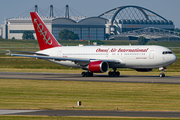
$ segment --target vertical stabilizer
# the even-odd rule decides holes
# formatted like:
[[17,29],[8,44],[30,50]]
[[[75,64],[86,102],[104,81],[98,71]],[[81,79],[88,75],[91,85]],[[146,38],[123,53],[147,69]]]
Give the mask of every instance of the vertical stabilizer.
[[36,34],[40,49],[41,50],[42,50],[55,47],[61,47],[61,46],[49,30],[46,26],[42,20],[36,12],[32,12],[30,13],[34,27]]

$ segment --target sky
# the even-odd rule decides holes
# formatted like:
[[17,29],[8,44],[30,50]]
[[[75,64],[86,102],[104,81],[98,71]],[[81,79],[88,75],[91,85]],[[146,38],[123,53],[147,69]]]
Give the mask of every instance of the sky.
[[117,7],[128,5],[134,5],[138,6],[143,7],[152,11],[167,19],[167,20],[171,20],[174,22],[175,28],[180,28],[180,0],[0,0],[0,24],[3,24],[5,19],[8,18],[17,17],[23,13],[36,5],[41,8],[44,9],[52,5],[56,8],[60,9],[64,7],[67,4],[74,9],[80,13],[86,16],[97,16],[107,11]]

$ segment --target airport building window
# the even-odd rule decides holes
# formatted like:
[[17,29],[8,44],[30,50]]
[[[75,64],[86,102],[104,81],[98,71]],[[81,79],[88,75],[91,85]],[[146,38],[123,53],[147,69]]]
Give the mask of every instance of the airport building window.
[[62,27],[53,27],[52,30],[52,32],[55,38],[58,39],[59,39],[59,35],[60,31],[64,30],[65,29],[66,29],[75,33],[78,34],[79,38],[79,39],[90,40],[104,40],[105,36],[105,28],[101,27],[68,27],[70,28]]
[[10,30],[10,33],[23,33],[25,31],[32,31],[30,32],[35,33],[35,30]]
[[89,40],[89,32],[88,28],[82,28],[82,39],[87,40]]
[[52,30],[52,32],[55,38],[58,39],[59,39],[59,35],[60,31],[64,30],[65,29],[70,30],[68,31],[73,31],[73,28],[69,28],[61,27],[53,27]]
[[96,28],[90,28],[90,39],[92,40],[96,40]]
[[81,39],[81,28],[73,28],[73,31],[76,35],[77,33],[80,39]]
[[104,28],[97,28],[97,40],[104,40],[105,36],[104,35]]

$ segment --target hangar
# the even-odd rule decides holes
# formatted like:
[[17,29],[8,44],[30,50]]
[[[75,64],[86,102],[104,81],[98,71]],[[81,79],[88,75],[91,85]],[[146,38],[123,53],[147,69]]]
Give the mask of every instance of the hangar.
[[[89,39],[96,40],[104,40],[105,38],[105,23],[106,19],[99,17],[91,17],[83,19],[79,21],[76,21],[72,19],[64,18],[63,18],[44,17],[42,17],[42,18],[50,31],[51,31],[56,38],[56,39],[60,39],[58,37],[59,32],[64,29],[68,29],[68,30],[78,34],[80,39],[89,40]],[[36,36],[35,33],[32,23],[31,18],[15,18],[11,19],[8,19],[7,23],[3,26],[4,34],[3,38],[10,39],[13,37],[14,37],[17,39],[22,39],[22,35],[25,30],[31,31],[35,34],[33,35]]]
[[63,18],[57,18],[52,20],[52,32],[54,36],[58,39],[58,35],[61,30],[66,29],[70,31],[72,31],[77,34],[78,34],[80,39],[89,40],[89,39],[94,40],[104,40],[105,38],[105,23],[106,19],[105,18],[97,17],[90,17],[83,19],[79,21],[71,20],[73,19]]
[[[41,17],[47,26],[48,28],[58,40],[60,40],[59,39],[58,35],[61,30],[66,29],[72,31],[77,34],[79,35],[79,39],[88,40],[104,40],[105,38],[105,28],[106,28],[105,24],[107,20],[107,19],[100,17],[95,17],[75,16],[69,16],[69,12],[65,13],[65,16],[53,16],[53,7],[51,4],[50,9],[50,15],[49,17],[45,17],[41,16]],[[22,39],[22,35],[25,30],[32,31],[34,34],[35,39],[36,37],[35,32],[33,27],[32,22],[30,17],[16,17],[14,18],[6,19],[5,24],[1,25],[2,31],[2,38],[9,39],[13,39],[11,38],[15,37],[15,39]],[[37,7],[37,5],[35,5],[35,11],[38,12]],[[65,9],[69,9],[67,5],[66,6],[67,8]]]
[[151,40],[161,40],[165,41],[167,40],[171,40],[175,41],[180,40],[180,33],[175,32],[174,30],[175,26],[172,20],[167,20],[167,19],[152,11],[142,7],[138,6],[129,5],[127,6],[122,6],[115,8],[103,13],[97,17],[102,17],[108,19],[108,21],[106,24],[106,33],[109,37],[109,39],[126,40],[137,40],[139,36],[143,36],[148,39]]
[[[66,5],[65,14],[65,16],[54,16],[53,11],[53,7],[54,6],[50,5],[50,15],[45,17],[44,17],[40,15],[49,29],[58,40],[59,40],[58,33],[64,29],[67,29],[79,35],[79,39],[88,40],[103,40],[111,38],[116,38],[120,39],[127,40],[130,38],[135,38],[139,36],[135,35],[132,35],[133,30],[134,31],[150,28],[166,30],[165,34],[168,31],[174,32],[174,26],[175,28],[173,21],[165,19],[165,18],[152,11],[142,7],[136,6],[123,6],[115,8],[103,13],[100,15],[95,17],[75,16],[69,16],[69,7],[70,6]],[[29,30],[33,32],[36,39],[36,37],[35,32],[30,17],[16,17],[14,18],[6,19],[5,24],[1,25],[1,32],[2,38],[9,39],[13,39],[11,38],[15,37],[15,39],[22,39],[22,35],[25,30]],[[35,9],[34,11],[39,13],[37,7],[37,5],[35,5]],[[131,32],[131,34],[128,34],[128,32]]]

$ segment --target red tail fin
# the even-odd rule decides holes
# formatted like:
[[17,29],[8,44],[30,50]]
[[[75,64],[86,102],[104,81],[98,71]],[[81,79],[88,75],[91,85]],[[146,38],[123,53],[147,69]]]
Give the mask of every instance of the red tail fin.
[[42,20],[36,12],[32,12],[30,13],[34,27],[36,34],[40,49],[41,50],[47,49],[49,48],[61,46],[49,30],[46,26]]

